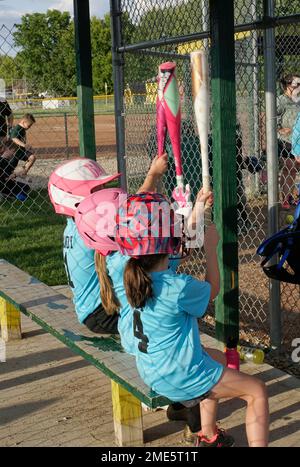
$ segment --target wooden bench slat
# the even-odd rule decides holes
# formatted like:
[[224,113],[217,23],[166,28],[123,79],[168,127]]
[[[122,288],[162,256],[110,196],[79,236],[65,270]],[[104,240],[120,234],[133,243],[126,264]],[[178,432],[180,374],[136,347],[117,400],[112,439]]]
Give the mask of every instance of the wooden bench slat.
[[[120,342],[115,336],[106,337],[94,334],[78,322],[72,302],[64,295],[55,293],[50,287],[4,260],[0,259],[0,296],[12,304],[17,309],[28,316],[40,326],[60,340],[69,348],[83,357],[109,377],[151,408],[167,405],[170,401],[164,397],[158,395],[143,383],[137,371],[134,357],[127,354],[122,350]],[[10,283],[13,276],[14,284]]]

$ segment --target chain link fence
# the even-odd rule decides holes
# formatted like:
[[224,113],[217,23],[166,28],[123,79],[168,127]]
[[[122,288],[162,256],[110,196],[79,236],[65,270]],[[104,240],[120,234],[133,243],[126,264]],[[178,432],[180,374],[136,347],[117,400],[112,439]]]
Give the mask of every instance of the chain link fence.
[[[15,35],[18,30],[16,25],[9,29],[6,25],[0,25],[0,62],[1,70],[11,68],[10,78],[6,80],[2,79],[0,109],[1,154],[0,161],[0,225],[9,225],[12,218],[17,215],[23,217],[30,216],[47,212],[52,213],[47,191],[47,183],[50,174],[57,165],[67,159],[79,156],[79,139],[77,97],[67,95],[67,90],[63,94],[60,87],[35,94],[35,83],[26,77],[19,78],[20,72],[16,64],[20,48],[15,45]],[[94,97],[94,104],[97,160],[101,159],[101,164],[109,171],[116,171],[116,158],[114,112],[114,104],[113,95],[108,94]],[[23,132],[24,123],[23,118],[25,114],[33,115],[35,121],[27,131]],[[76,82],[75,69],[72,79]],[[32,157],[36,159],[31,167]],[[75,58],[75,48],[73,52]]]
[[[121,0],[122,22],[122,44],[125,48],[124,61],[124,102],[127,178],[129,192],[135,191],[143,179],[151,159],[156,153],[156,101],[157,87],[156,80],[159,64],[166,61],[175,61],[181,98],[182,114],[182,157],[185,182],[190,183],[194,200],[201,183],[201,160],[200,147],[193,111],[191,87],[190,52],[205,47],[209,52],[209,17],[208,2],[196,0],[138,1]],[[266,151],[265,108],[264,30],[269,24],[263,22],[263,2],[253,0],[243,1],[235,0],[236,103],[237,107],[236,148],[238,195],[239,288],[240,298],[240,338],[254,346],[270,347],[269,283],[260,266],[261,258],[256,254],[257,248],[268,235],[268,213]],[[283,75],[300,73],[300,46],[299,37],[300,29],[299,6],[297,2],[287,2],[276,0],[274,13],[276,74],[273,78],[276,83],[278,97],[283,91],[278,83]],[[278,200],[280,228],[286,225],[286,215],[291,214],[298,199],[299,167],[286,149],[278,132],[279,188],[280,196]],[[282,350],[285,366],[289,363],[293,339],[300,335],[300,310],[299,287],[281,283]],[[184,266],[184,272],[203,278],[204,266],[202,251],[194,250],[188,262]],[[170,197],[175,183],[175,172],[170,141],[166,140],[166,148],[169,155],[170,168],[163,181],[163,189]],[[205,319],[208,329],[214,329],[214,314],[213,309]],[[284,24],[284,17],[295,15],[288,25]],[[210,137],[210,162],[212,175],[212,142]],[[285,193],[291,205],[284,207]],[[201,33],[203,38],[194,39],[193,35]],[[293,110],[300,112],[300,105]]]
[[[201,161],[200,144],[193,112],[190,60],[190,53],[200,48],[210,51],[208,0],[145,0],[141,1],[121,0],[122,46],[128,47],[124,57],[124,93],[122,97],[125,126],[126,164],[128,191],[135,192],[142,183],[152,158],[156,153],[156,103],[158,66],[165,61],[176,61],[182,111],[182,156],[185,181],[191,185],[193,201],[201,185]],[[238,207],[240,326],[241,340],[263,347],[270,347],[269,283],[260,266],[260,258],[256,254],[257,247],[268,235],[268,213],[266,155],[266,134],[264,29],[271,24],[264,22],[263,0],[235,0],[236,101],[237,105],[236,156]],[[15,216],[19,216],[32,226],[32,235],[39,235],[34,218],[44,214],[43,223],[53,212],[46,189],[49,176],[57,164],[79,154],[79,140],[76,98],[63,93],[60,88],[34,95],[34,83],[12,72],[10,80],[2,85],[1,110],[0,224],[13,228]],[[278,82],[283,75],[300,74],[300,23],[298,2],[276,0],[274,12],[276,72],[274,76],[278,97],[283,91]],[[115,124],[112,95],[94,97],[97,159],[109,174],[116,172]],[[282,357],[285,363],[289,361],[293,339],[300,336],[300,310],[299,287],[281,283],[282,350],[287,353]],[[298,168],[279,133],[279,171],[278,183],[280,194],[279,204],[285,202],[284,193],[297,199]],[[9,30],[4,24],[0,29],[0,65],[11,66],[20,49],[15,45],[16,26]],[[16,127],[25,114],[33,114],[35,121],[26,134],[26,148],[20,149],[9,126]],[[202,251],[194,250],[184,267],[184,272],[203,278],[205,267]],[[170,167],[163,181],[163,191],[170,196],[174,187],[175,170],[170,142],[167,138],[166,149],[169,155]],[[18,172],[30,157],[25,151],[31,152],[37,157],[27,175]],[[288,198],[290,209],[280,209],[280,227],[285,226],[287,214],[293,213],[292,199]],[[214,330],[214,314],[212,308],[204,320],[208,330]],[[38,262],[54,252],[35,251]],[[209,140],[210,170],[213,184],[212,155],[212,136]],[[5,240],[9,243],[11,234],[6,229]],[[284,115],[281,125],[290,124]],[[61,258],[61,245],[55,255]],[[289,25],[283,20],[288,17]],[[47,284],[53,279],[47,277]],[[55,216],[61,221],[63,216]]]

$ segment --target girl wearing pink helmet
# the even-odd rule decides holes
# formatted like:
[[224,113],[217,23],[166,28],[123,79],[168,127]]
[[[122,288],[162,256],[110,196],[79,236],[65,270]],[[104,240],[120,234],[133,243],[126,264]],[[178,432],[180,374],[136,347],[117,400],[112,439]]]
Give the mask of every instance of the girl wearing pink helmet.
[[[135,350],[133,346],[133,337],[131,332],[132,326],[131,313],[126,296],[123,283],[123,276],[125,267],[129,257],[121,254],[119,245],[115,242],[116,228],[116,220],[119,209],[127,199],[127,195],[119,189],[106,189],[93,194],[79,204],[75,217],[76,225],[80,235],[87,246],[96,250],[95,259],[96,268],[101,286],[100,290],[101,302],[106,312],[110,315],[116,312],[120,312],[120,318],[118,324],[122,345],[126,352],[131,354],[135,354]],[[138,200],[148,195],[152,199],[164,200],[169,208],[169,204],[163,196],[153,193],[142,193],[130,196],[135,199],[136,212],[131,214],[137,219],[138,217]],[[160,247],[168,250],[170,254],[177,254],[181,244],[181,230],[179,236],[176,240],[172,239],[170,245],[166,242]],[[179,263],[179,260],[172,260],[171,266],[175,271]]]
[[[73,301],[79,322],[87,326],[94,333],[118,333],[118,313],[107,314],[101,302],[99,282],[95,267],[94,249],[92,245],[84,242],[80,236],[74,220],[76,211],[80,202],[84,200],[93,193],[103,189],[110,182],[119,177],[120,174],[108,175],[98,163],[86,158],[77,158],[59,165],[51,174],[48,185],[49,196],[56,212],[67,216],[67,223],[64,233],[63,253],[66,272],[73,295]],[[167,169],[167,160],[165,155],[151,167],[144,182],[145,186],[150,189],[157,183],[161,175]],[[109,248],[113,249],[111,243]]]
[[164,233],[163,228],[154,213],[158,212],[149,196],[140,199],[139,211],[142,215],[141,225],[136,228],[137,198],[130,196],[120,209],[117,218],[117,229],[116,240],[124,254],[131,256],[125,267],[124,284],[128,301],[133,311],[134,323],[133,329],[136,345],[136,357],[137,367],[141,377],[154,391],[186,406],[194,405],[200,402],[202,431],[196,436],[196,445],[203,447],[220,447],[233,446],[234,439],[216,427],[216,418],[217,402],[220,398],[238,397],[248,402],[246,423],[249,446],[266,446],[268,435],[268,405],[265,384],[255,378],[225,367],[205,352],[201,344],[197,321],[206,311],[209,301],[214,299],[219,291],[219,274],[216,250],[219,238],[214,225],[209,226],[205,235],[204,246],[207,263],[206,282],[200,281],[186,274],[177,274],[168,268],[170,250],[179,248],[172,228]]
[[107,174],[105,171],[97,162],[87,158],[75,158],[56,167],[50,176],[48,184],[48,190],[50,199],[54,207],[56,213],[74,217],[77,205],[93,192],[105,187],[106,184],[120,177],[119,173],[112,175]]
[[106,184],[118,178],[120,174],[109,175],[98,163],[87,158],[77,158],[59,165],[50,176],[48,186],[49,197],[57,214],[67,215],[67,224],[64,231],[63,248],[63,256],[68,282],[73,294],[73,301],[79,322],[87,326],[94,333],[117,333],[117,314],[110,316],[106,314],[101,303],[98,277],[95,269],[94,250],[88,247],[80,237],[74,220],[77,207],[79,203],[95,191],[104,189]]
[[[178,255],[182,242],[182,224],[177,221],[173,211],[170,217],[170,205],[167,199],[162,195],[154,193],[138,193],[125,198],[124,202],[117,211],[120,200],[114,205],[103,191],[94,194],[87,198],[78,207],[75,219],[80,234],[89,247],[96,248],[96,267],[101,285],[101,303],[109,314],[119,312],[118,328],[121,339],[121,343],[126,352],[135,355],[137,350],[137,343],[133,333],[133,312],[128,302],[124,286],[124,270],[130,257],[126,256],[127,240],[127,228],[139,233],[130,240],[130,248],[135,255],[146,253],[154,247],[157,254]],[[193,432],[197,432],[200,428],[200,418],[199,405],[188,408],[177,402],[168,407],[167,415],[170,420],[183,420],[187,422],[184,434],[186,441],[190,441]],[[157,234],[155,239],[147,237],[148,227],[151,223],[152,210],[146,210],[152,206],[154,212],[158,213],[159,223],[152,223],[152,231]],[[171,258],[168,265],[171,270],[175,272],[179,264],[179,258]],[[191,218],[192,223],[197,221],[197,214],[199,203],[194,208]],[[200,204],[211,196],[202,194],[202,189],[198,197]],[[117,235],[120,250],[123,254],[116,250],[115,235]],[[116,232],[115,217],[118,210],[116,219],[118,223]],[[102,253],[108,254],[105,258]]]

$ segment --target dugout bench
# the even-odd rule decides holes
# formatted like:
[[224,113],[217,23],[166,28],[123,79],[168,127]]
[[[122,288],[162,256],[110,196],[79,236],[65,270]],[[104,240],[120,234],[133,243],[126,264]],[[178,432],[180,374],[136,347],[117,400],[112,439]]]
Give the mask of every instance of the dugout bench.
[[57,293],[50,287],[5,260],[0,259],[0,319],[2,339],[6,341],[21,338],[21,320],[20,311],[29,317],[45,330],[61,341],[74,352],[78,354],[111,379],[112,403],[116,444],[120,446],[143,446],[143,431],[141,402],[145,404],[152,409],[169,404],[169,400],[155,393],[143,383],[137,371],[134,357],[125,353],[122,348],[118,337],[97,335],[92,333],[85,327],[78,322],[73,303],[65,296]]

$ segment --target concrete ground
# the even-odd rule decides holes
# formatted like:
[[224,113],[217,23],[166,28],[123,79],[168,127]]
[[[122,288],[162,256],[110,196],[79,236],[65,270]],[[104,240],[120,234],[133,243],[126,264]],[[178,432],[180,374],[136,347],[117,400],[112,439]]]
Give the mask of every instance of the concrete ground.
[[[23,339],[7,344],[7,361],[0,364],[0,446],[114,446],[114,437],[110,385],[110,380],[98,370],[74,354],[56,339],[45,332],[29,319],[22,316]],[[300,447],[300,381],[293,377],[268,365],[243,364],[241,370],[251,374],[256,374],[267,384],[270,404],[270,446]],[[182,437],[183,422],[168,422],[164,410],[152,413],[144,412],[144,435],[146,446],[161,446],[168,447],[185,446]],[[245,425],[245,404],[238,400],[220,402],[218,414],[219,424],[235,437],[236,446],[246,446]],[[203,344],[214,347],[214,340],[208,336],[202,335]]]

